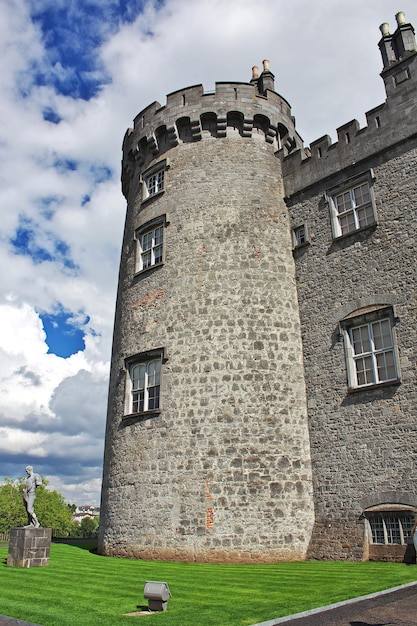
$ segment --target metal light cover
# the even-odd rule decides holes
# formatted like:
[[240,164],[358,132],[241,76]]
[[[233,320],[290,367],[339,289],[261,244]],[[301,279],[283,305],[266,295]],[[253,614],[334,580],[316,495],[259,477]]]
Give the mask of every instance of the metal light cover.
[[146,581],[144,589],[144,596],[148,601],[148,606],[149,610],[154,611],[165,611],[167,608],[167,602],[170,597],[172,597],[167,583],[158,581]]

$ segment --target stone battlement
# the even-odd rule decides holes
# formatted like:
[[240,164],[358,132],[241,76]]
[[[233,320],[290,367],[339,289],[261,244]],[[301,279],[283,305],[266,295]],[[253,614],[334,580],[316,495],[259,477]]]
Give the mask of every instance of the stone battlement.
[[351,166],[355,166],[378,153],[406,140],[412,136],[411,128],[417,129],[417,103],[411,100],[407,103],[401,100],[397,103],[389,101],[376,107],[365,114],[367,123],[365,127],[361,128],[359,122],[355,119],[336,129],[338,141],[333,143],[329,135],[325,135],[311,143],[308,148],[301,148],[287,155],[283,155],[283,170],[286,195],[290,196],[294,194]]
[[393,36],[389,32],[389,27],[386,22],[380,26],[382,37],[379,43],[384,66],[381,75],[384,81],[387,98],[385,102],[366,113],[367,126],[361,128],[359,122],[355,119],[337,128],[337,142],[333,143],[328,134],[312,142],[309,148],[301,148],[288,154],[282,153],[283,161],[283,171],[286,195],[290,196],[349,167],[355,167],[369,158],[412,137],[417,128],[417,104],[415,96],[417,85],[417,52],[413,26],[405,21],[405,15],[400,11],[396,16],[397,28]]
[[124,195],[128,193],[130,179],[138,167],[140,172],[144,171],[152,161],[180,143],[199,141],[206,138],[224,138],[237,131],[244,138],[261,137],[277,150],[281,149],[287,154],[296,149],[302,147],[303,143],[296,130],[289,103],[281,96],[273,90],[273,76],[269,70],[264,70],[259,78],[255,67],[253,71],[253,77],[250,83],[232,82],[216,82],[215,92],[204,92],[203,85],[195,85],[178,90],[168,95],[166,105],[162,107],[159,102],[154,102],[139,113],[134,120],[134,127],[127,130],[123,143],[123,164],[122,181]]

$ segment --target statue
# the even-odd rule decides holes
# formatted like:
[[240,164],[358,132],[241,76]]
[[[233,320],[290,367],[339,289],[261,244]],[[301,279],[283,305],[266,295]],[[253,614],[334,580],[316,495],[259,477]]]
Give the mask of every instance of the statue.
[[28,476],[26,480],[26,485],[23,492],[23,497],[28,517],[28,524],[25,528],[35,527],[33,528],[38,528],[40,525],[35,513],[34,508],[34,502],[36,495],[36,488],[42,484],[42,480],[39,474],[34,474],[32,466],[27,466],[25,469]]

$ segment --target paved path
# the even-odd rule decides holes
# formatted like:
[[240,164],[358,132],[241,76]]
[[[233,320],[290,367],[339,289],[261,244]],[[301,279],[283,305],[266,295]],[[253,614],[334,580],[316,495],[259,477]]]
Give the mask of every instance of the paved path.
[[253,626],[377,626],[417,626],[417,583],[411,583],[388,591],[369,595],[359,599],[343,602],[304,613],[268,621]]

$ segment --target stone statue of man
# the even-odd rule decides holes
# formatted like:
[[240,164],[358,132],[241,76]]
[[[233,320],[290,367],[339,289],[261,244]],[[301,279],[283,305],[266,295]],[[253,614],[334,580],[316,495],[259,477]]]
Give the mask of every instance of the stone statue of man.
[[23,492],[23,497],[28,517],[28,527],[33,527],[38,528],[40,525],[35,513],[34,508],[34,502],[36,495],[36,488],[42,484],[41,477],[37,474],[34,473],[32,465],[25,468],[27,474],[26,485]]

